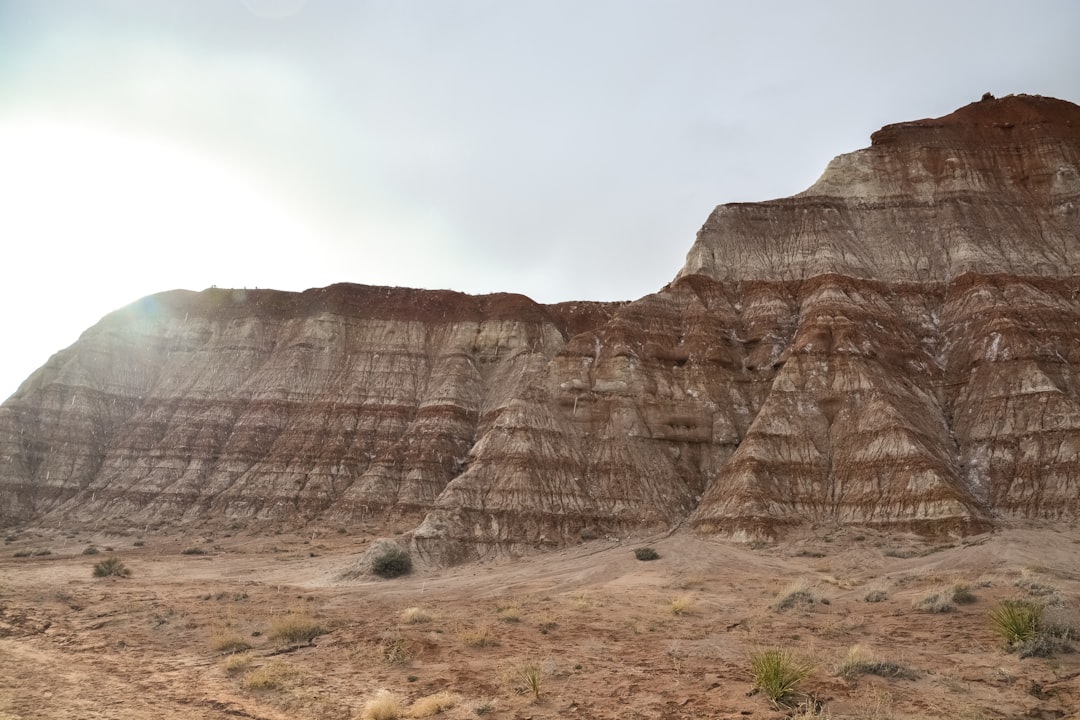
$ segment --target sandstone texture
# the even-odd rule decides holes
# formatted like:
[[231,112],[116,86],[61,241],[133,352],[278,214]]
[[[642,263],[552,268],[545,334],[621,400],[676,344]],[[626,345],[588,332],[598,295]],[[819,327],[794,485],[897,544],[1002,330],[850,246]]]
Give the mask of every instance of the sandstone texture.
[[341,285],[299,293],[223,290],[155,295],[109,316],[38,371],[0,409],[0,521],[101,521],[166,524],[235,519],[338,523],[397,517],[411,523],[414,548],[438,563],[553,546],[606,535],[680,527],[751,539],[807,523],[868,525],[931,532],[966,532],[1013,520],[1080,519],[1080,106],[1046,97],[1011,96],[975,102],[945,117],[887,126],[873,135],[871,147],[837,158],[809,190],[788,199],[720,206],[710,215],[673,283],[632,303],[539,305],[517,295],[471,297],[455,293]]

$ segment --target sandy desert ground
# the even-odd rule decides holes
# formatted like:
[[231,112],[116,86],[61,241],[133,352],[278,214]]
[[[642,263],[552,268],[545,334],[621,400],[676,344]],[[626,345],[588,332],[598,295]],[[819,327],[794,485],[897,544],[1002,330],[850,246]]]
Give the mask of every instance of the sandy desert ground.
[[[340,580],[374,536],[345,528],[275,534],[245,530],[167,534],[11,528],[0,551],[0,719],[193,718],[362,718],[372,700],[400,707],[401,717],[646,719],[810,717],[816,710],[822,718],[1080,718],[1080,657],[1061,643],[1048,658],[1007,653],[988,616],[1001,599],[1030,598],[1046,605],[1046,619],[1059,629],[1080,631],[1080,528],[1063,524],[935,540],[856,529],[812,529],[774,544],[748,545],[676,533],[670,536],[600,540],[549,554],[437,570],[421,568],[406,578]],[[749,659],[754,652],[784,647],[813,664],[802,709],[777,709],[761,692],[753,693]],[[112,555],[121,559],[132,576],[94,578],[93,565]],[[311,642],[281,638],[284,627],[322,629]],[[632,552],[643,545],[655,548],[661,558],[643,563]]]

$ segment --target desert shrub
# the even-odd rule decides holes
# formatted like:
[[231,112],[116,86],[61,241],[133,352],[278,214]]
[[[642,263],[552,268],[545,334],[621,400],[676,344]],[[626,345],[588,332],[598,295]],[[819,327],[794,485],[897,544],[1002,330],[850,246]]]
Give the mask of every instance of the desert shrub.
[[781,648],[771,648],[756,651],[750,655],[750,672],[755,688],[763,692],[776,707],[789,706],[802,695],[799,688],[802,682],[814,669],[811,663],[797,659],[789,650]]
[[788,609],[804,603],[812,605],[815,602],[816,598],[810,586],[804,580],[799,580],[792,583],[779,593],[776,599],[771,606],[773,610],[780,611]]
[[252,662],[254,658],[252,654],[247,652],[233,654],[228,656],[223,663],[223,667],[226,673],[230,675],[234,675],[248,668]]
[[82,554],[85,555],[96,555],[100,552],[98,548],[94,545],[90,545],[83,549]]
[[641,547],[634,550],[634,554],[637,560],[642,561],[650,561],[659,559],[661,557],[653,547]]
[[248,690],[280,690],[285,688],[287,681],[296,676],[296,671],[285,663],[275,662],[249,672],[242,678],[241,685]]
[[409,710],[409,716],[416,718],[427,717],[432,716],[453,708],[460,704],[461,697],[448,691],[443,691],[435,694],[420,698],[413,702]]
[[881,602],[887,599],[887,590],[879,588],[869,590],[864,597],[864,602],[873,603]]
[[209,552],[202,547],[194,546],[192,547],[188,547],[181,551],[181,554],[186,555],[205,555]]
[[108,577],[112,576],[121,577],[127,577],[131,575],[131,570],[125,566],[123,562],[117,557],[109,557],[95,564],[93,568],[93,577]]
[[468,647],[478,648],[489,647],[493,647],[498,645],[498,640],[492,633],[489,627],[485,625],[481,625],[463,629],[459,635],[462,642]]
[[951,592],[951,599],[954,604],[970,604],[976,602],[977,598],[972,592],[969,584],[960,583],[952,585]]
[[244,637],[234,630],[228,629],[221,629],[214,632],[209,640],[212,651],[224,654],[232,654],[247,650],[251,648],[250,644]]
[[409,573],[412,569],[412,562],[411,557],[405,549],[395,546],[390,546],[372,560],[372,572],[380,577],[388,579],[396,578]]
[[1015,585],[1020,588],[1025,590],[1029,596],[1047,598],[1057,595],[1059,589],[1052,585],[1041,582],[1026,573],[1015,581]]
[[860,675],[868,674],[886,678],[917,679],[918,673],[896,662],[876,660],[866,649],[859,645],[853,645],[848,651],[846,656],[836,669],[836,674],[849,680],[853,680]]
[[33,552],[33,556],[47,556],[52,554],[52,550],[45,548],[41,549],[38,549]]
[[494,711],[495,707],[496,707],[495,700],[490,698],[481,698],[470,703],[469,706],[474,714],[479,717],[486,715]]
[[387,690],[380,690],[375,696],[366,702],[361,714],[361,720],[398,720],[403,715],[400,701],[397,696]]
[[283,641],[290,644],[310,643],[316,637],[327,632],[324,628],[308,614],[301,612],[291,612],[273,620],[271,624],[270,639],[277,641]]
[[379,662],[389,666],[404,666],[411,662],[413,654],[403,636],[393,631],[382,636],[375,644],[376,655]]
[[401,611],[400,618],[401,622],[408,624],[420,624],[430,622],[433,618],[432,612],[420,607],[408,607]]
[[680,616],[692,614],[695,608],[695,602],[693,597],[689,595],[682,595],[671,600],[669,606],[673,615]]
[[510,623],[517,623],[521,621],[523,615],[523,611],[520,605],[514,604],[508,604],[497,609],[497,611],[499,620]]
[[951,588],[937,590],[925,596],[915,604],[916,609],[923,612],[940,613],[945,613],[955,611],[955,606],[952,599],[953,593]]
[[25,549],[26,550],[21,550],[13,552],[13,557],[18,558],[30,557],[32,555],[32,551]]

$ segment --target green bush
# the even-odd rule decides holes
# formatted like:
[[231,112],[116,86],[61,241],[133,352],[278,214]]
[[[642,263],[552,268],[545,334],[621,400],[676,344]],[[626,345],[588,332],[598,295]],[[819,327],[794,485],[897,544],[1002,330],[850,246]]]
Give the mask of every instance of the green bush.
[[660,558],[660,556],[654,548],[650,547],[642,547],[634,550],[634,553],[637,560],[642,561],[652,561]]
[[119,558],[115,557],[109,557],[95,564],[93,568],[93,577],[107,577],[111,576],[122,577],[127,577],[131,575],[131,570],[125,566]]
[[813,664],[796,659],[789,650],[780,648],[771,648],[754,652],[750,657],[750,670],[754,686],[765,694],[776,707],[789,706],[801,696],[799,685],[813,671]]
[[411,557],[407,551],[399,547],[389,547],[374,559],[372,566],[372,572],[380,577],[389,579],[399,577],[412,571],[412,562]]

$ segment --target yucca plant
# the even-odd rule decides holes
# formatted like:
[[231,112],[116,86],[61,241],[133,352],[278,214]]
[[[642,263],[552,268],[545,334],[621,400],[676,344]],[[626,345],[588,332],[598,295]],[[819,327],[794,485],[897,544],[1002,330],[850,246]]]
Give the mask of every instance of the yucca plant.
[[789,706],[802,695],[798,686],[813,670],[813,664],[795,657],[790,650],[779,648],[770,648],[756,651],[750,655],[750,670],[755,688],[763,692],[776,707]]
[[1011,647],[1034,639],[1043,632],[1043,618],[1044,608],[1041,604],[1026,600],[1007,599],[1000,602],[998,606],[991,612],[990,617],[996,632],[1005,639],[1007,645]]

